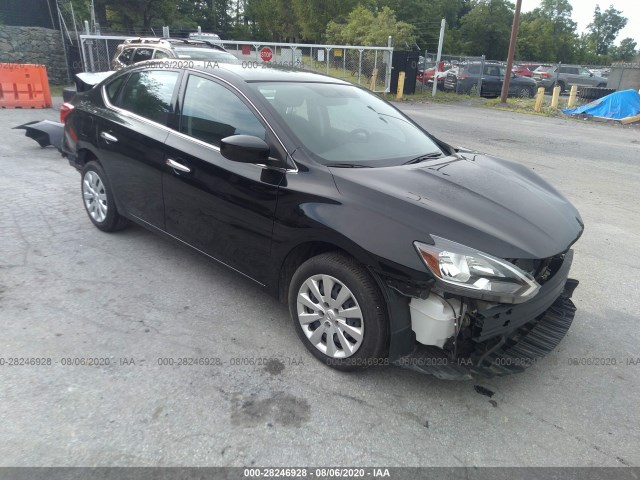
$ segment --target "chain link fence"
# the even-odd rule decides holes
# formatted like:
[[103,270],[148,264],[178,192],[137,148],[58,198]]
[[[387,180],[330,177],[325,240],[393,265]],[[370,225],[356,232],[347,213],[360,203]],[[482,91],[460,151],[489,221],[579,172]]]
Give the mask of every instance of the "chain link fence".
[[[281,43],[248,41],[215,40],[215,43],[221,45],[240,60],[246,68],[255,68],[266,64],[313,71],[368,87],[373,91],[386,93],[390,91],[391,70],[393,47],[383,47]],[[113,35],[80,35],[81,59],[84,71],[91,72],[106,71],[111,69],[111,62],[119,45],[133,36]],[[152,48],[151,44],[145,48]]]
[[417,84],[417,91],[421,93],[427,93],[432,91],[434,80],[437,84],[437,91],[445,91],[478,96],[482,86],[482,75],[478,75],[469,81],[469,76],[459,80],[460,71],[467,70],[473,65],[477,65],[478,70],[483,71],[485,60],[484,56],[473,56],[441,55],[440,62],[437,66],[438,70],[436,73],[437,54],[425,52],[424,59],[418,67]]

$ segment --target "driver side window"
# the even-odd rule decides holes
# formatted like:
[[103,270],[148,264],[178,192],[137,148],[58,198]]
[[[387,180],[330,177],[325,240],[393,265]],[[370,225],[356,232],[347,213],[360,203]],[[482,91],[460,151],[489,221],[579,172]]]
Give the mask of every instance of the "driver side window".
[[183,103],[179,131],[185,134],[216,146],[220,146],[220,141],[225,137],[239,134],[256,136],[266,141],[266,130],[249,108],[232,92],[225,87],[211,80],[191,74],[188,80]]

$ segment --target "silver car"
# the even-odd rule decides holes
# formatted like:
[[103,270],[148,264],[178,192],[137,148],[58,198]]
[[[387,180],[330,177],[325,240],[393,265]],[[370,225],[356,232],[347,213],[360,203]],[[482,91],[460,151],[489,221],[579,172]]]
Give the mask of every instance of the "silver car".
[[561,92],[569,88],[573,85],[596,87],[606,87],[607,83],[607,79],[593,74],[590,70],[584,67],[576,65],[558,65],[554,66],[539,66],[533,73],[533,79],[541,86],[548,90],[552,89],[555,84],[560,87]]

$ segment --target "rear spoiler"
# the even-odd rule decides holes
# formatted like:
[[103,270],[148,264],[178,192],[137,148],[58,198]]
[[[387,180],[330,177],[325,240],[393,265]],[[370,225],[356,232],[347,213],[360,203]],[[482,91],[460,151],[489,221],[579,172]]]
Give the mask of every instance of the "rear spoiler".
[[75,80],[77,92],[82,92],[87,91],[91,89],[102,81],[115,73],[115,71],[108,71],[104,72],[87,72],[79,73],[75,75]]

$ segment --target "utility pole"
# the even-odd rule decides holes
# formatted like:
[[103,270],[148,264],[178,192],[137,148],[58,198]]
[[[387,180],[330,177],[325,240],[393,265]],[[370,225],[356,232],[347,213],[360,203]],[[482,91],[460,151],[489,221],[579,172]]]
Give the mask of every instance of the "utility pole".
[[444,18],[441,20],[441,24],[439,40],[437,54],[436,64],[434,68],[433,84],[432,93],[432,97],[435,97],[437,92],[437,76],[439,71],[439,67],[441,59],[444,37],[446,21]]
[[505,76],[503,83],[501,95],[501,103],[506,104],[508,95],[511,75],[517,39],[517,35],[519,26],[519,20],[522,0],[517,0],[510,41]]

